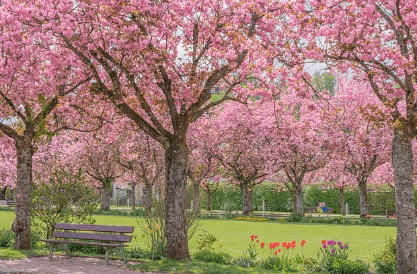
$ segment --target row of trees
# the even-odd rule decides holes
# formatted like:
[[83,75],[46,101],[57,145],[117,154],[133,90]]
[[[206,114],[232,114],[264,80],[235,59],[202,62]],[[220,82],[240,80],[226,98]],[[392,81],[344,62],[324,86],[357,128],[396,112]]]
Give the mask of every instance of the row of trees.
[[[302,101],[307,98],[321,99],[321,95],[312,84],[304,66],[313,59],[326,64],[331,68],[355,73],[355,77],[370,84],[359,97],[364,98],[373,93],[385,109],[378,112],[379,106],[372,103],[363,109],[362,124],[375,120],[392,127],[392,158],[395,182],[398,219],[397,241],[398,273],[415,273],[415,249],[412,141],[416,133],[417,103],[415,93],[417,73],[416,16],[414,0],[387,1],[347,1],[343,0],[279,1],[268,0],[211,2],[199,1],[86,1],[61,0],[53,1],[2,1],[0,5],[1,44],[0,71],[0,95],[2,99],[0,122],[0,130],[10,140],[4,145],[16,151],[16,219],[12,227],[16,234],[16,249],[30,249],[30,192],[33,157],[42,136],[52,136],[65,129],[91,132],[117,119],[127,119],[135,130],[140,130],[161,145],[164,155],[167,257],[181,260],[188,257],[185,188],[190,154],[187,145],[191,126],[208,111],[228,100],[243,101],[252,93],[290,98],[274,101],[282,110],[303,113],[303,108],[313,108]],[[281,159],[276,160],[297,197],[297,185],[323,164],[315,166],[301,165],[298,151],[293,163],[282,163]],[[359,162],[351,166],[339,165],[341,170],[349,169],[361,186],[380,161],[372,155],[366,167]],[[320,154],[325,153],[339,142],[330,135],[330,140],[320,144]],[[224,92],[219,101],[210,101],[210,91],[218,85]],[[365,137],[363,133],[353,134],[349,127],[345,133],[370,144],[374,141]],[[314,125],[301,115],[293,123],[309,127]],[[291,134],[284,122],[276,122],[274,127]],[[222,159],[230,172],[234,169],[233,159]],[[338,114],[332,103],[327,112],[329,117]],[[307,139],[327,134],[313,131]],[[333,176],[340,185],[345,181],[342,176]],[[250,195],[243,183],[242,192]],[[272,145],[282,140],[268,140]],[[326,105],[310,104],[325,109]],[[348,126],[340,121],[340,127]]]

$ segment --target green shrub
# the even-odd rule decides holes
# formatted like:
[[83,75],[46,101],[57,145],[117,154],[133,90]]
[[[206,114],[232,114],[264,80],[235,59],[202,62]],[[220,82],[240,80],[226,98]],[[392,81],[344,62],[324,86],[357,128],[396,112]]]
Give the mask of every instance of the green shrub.
[[287,219],[288,222],[299,222],[303,219],[303,215],[302,214],[292,213],[291,213],[289,217]]
[[14,245],[15,235],[13,231],[11,230],[1,229],[0,232],[0,247],[13,247]]
[[375,255],[375,259],[374,260],[376,273],[391,274],[395,274],[396,272],[396,242],[393,238],[389,238],[386,242],[384,249],[379,253]]
[[0,206],[0,211],[14,211],[14,208],[6,206]]
[[146,252],[140,248],[136,246],[136,247],[128,249],[125,249],[125,253],[128,258],[135,258],[139,259],[141,258],[145,258]]
[[194,260],[206,263],[210,263],[211,262],[221,264],[230,264],[231,260],[231,256],[229,254],[220,252],[213,252],[209,250],[201,250],[197,252],[193,255]]
[[307,272],[318,272],[322,271],[322,267],[320,262],[317,260],[313,258],[305,258],[303,262],[303,266]]
[[283,269],[281,257],[269,257],[268,258],[264,260],[260,263],[260,267],[263,269],[273,270],[276,271],[280,271]]
[[250,257],[244,256],[243,257],[239,257],[235,259],[232,260],[232,264],[236,266],[245,267],[252,267],[256,264],[255,263]]
[[217,241],[217,239],[214,235],[209,233],[205,230],[203,230],[203,234],[198,234],[197,237],[198,249],[199,251],[204,250],[208,250],[208,251],[212,249],[212,245]]
[[328,273],[335,274],[364,274],[368,273],[370,266],[367,264],[359,260],[353,261],[348,260],[340,258],[335,258],[331,260],[330,260],[328,264],[324,264],[323,267]]
[[87,183],[81,169],[75,174],[70,174],[63,170],[57,170],[52,174],[49,183],[41,182],[32,192],[31,218],[32,222],[32,226],[37,233],[48,239],[52,236],[54,229],[56,223],[83,223],[88,224],[95,223],[90,214],[98,207],[96,202],[98,198],[94,191]]
[[[70,244],[68,245],[71,252],[79,252],[83,254],[98,254],[102,255],[105,254],[105,249],[102,247],[100,246],[86,245]],[[62,247],[61,248],[63,251]]]

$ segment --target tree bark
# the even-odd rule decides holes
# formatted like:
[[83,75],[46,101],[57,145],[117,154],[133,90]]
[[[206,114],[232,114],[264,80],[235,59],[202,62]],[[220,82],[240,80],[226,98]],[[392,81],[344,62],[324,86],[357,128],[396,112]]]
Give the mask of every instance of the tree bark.
[[136,209],[136,184],[137,186],[136,182],[132,182],[131,189],[131,207],[133,211]]
[[193,185],[193,210],[198,209],[196,210],[200,211],[200,180],[197,180],[197,182],[194,182]]
[[370,214],[369,210],[367,192],[367,184],[366,180],[362,179],[358,179],[359,190],[359,194],[360,212],[360,218],[365,218],[366,216],[366,215]]
[[242,207],[243,215],[248,215],[251,213],[249,212],[253,212],[253,196],[252,191],[249,187],[248,184],[241,184],[240,186],[241,190],[242,200]]
[[340,197],[341,211],[342,215],[346,215],[345,197],[344,196],[344,188],[342,187],[340,188],[339,189],[340,193]]
[[167,244],[166,245],[166,254],[167,258],[181,261],[190,258],[188,243],[188,233],[186,217],[187,202],[186,187],[188,156],[188,149],[186,145],[185,138],[181,139],[174,136],[165,152],[166,177],[165,196],[165,216],[166,228],[165,232]]
[[15,249],[20,250],[31,250],[31,244],[30,239],[31,233],[30,229],[31,197],[32,173],[32,157],[34,152],[31,143],[33,141],[25,136],[15,141],[15,144],[17,152],[17,178],[15,196],[16,217],[12,225],[12,230],[16,233],[15,242]]
[[294,203],[294,211],[297,215],[298,214],[304,215],[304,211],[303,196],[303,192],[301,186],[301,184],[297,184],[295,189],[294,198],[295,196]]
[[148,183],[145,183],[145,190],[144,205],[146,213],[150,214],[152,210],[152,197],[153,191],[152,184]]
[[110,211],[111,190],[112,185],[110,180],[107,180],[107,179],[102,182],[102,189],[101,206],[101,210],[108,211]]
[[415,252],[416,244],[415,221],[415,213],[413,178],[413,158],[411,141],[413,136],[395,128],[392,146],[392,162],[394,170],[395,191],[396,201],[397,225],[397,273],[406,274],[416,273],[416,259]]
[[212,194],[210,190],[207,192],[207,210],[210,211],[211,211],[211,198]]

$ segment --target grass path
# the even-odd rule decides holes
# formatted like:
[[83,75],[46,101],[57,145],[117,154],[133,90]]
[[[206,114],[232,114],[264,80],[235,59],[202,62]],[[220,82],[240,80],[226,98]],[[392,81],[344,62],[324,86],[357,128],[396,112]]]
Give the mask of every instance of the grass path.
[[[220,251],[228,253],[234,257],[241,256],[243,250],[247,249],[250,242],[250,234],[258,235],[260,242],[265,242],[264,257],[269,254],[268,243],[276,241],[282,242],[283,241],[290,242],[294,239],[297,243],[297,248],[291,252],[300,253],[301,251],[299,244],[302,239],[306,239],[307,243],[304,248],[304,255],[310,257],[316,257],[319,250],[321,239],[332,240],[336,239],[349,244],[351,249],[351,259],[360,259],[368,262],[372,262],[374,254],[383,249],[386,239],[390,237],[395,237],[396,231],[396,227],[354,226],[331,225],[267,222],[256,222],[225,220],[200,220],[201,228],[214,235],[219,240],[213,245],[215,251]],[[145,249],[145,243],[140,230],[137,225],[134,217],[113,216],[95,215],[96,223],[106,225],[124,225],[135,226],[135,237],[130,246],[138,246]],[[0,229],[4,227],[8,228],[11,226],[14,216],[14,212],[8,212],[0,211]],[[196,236],[190,242],[190,253],[197,251],[197,247]],[[262,255],[260,246],[258,248],[259,257]],[[220,243],[223,248],[218,248]]]

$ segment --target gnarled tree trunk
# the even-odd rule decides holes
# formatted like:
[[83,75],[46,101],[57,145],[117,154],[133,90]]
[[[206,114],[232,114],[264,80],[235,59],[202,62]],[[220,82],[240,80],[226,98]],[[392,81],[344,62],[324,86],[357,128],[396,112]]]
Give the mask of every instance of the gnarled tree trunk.
[[31,246],[30,237],[31,233],[30,229],[31,197],[32,173],[32,163],[33,149],[31,144],[33,140],[24,136],[15,141],[17,152],[17,179],[15,193],[15,197],[16,217],[12,225],[12,230],[16,233],[15,242],[15,249],[20,250],[30,250]]
[[359,195],[360,213],[360,218],[365,218],[366,216],[366,215],[370,214],[369,210],[367,192],[367,183],[365,179],[359,179],[357,180],[359,187]]
[[415,212],[413,178],[413,158],[411,141],[412,139],[412,135],[395,128],[392,146],[392,162],[394,170],[395,191],[396,199],[397,227],[397,273],[406,274],[416,273],[415,256],[416,241],[415,224]]
[[188,150],[185,140],[178,138],[172,138],[168,148],[166,148],[165,153],[166,176],[165,197],[165,215],[166,229],[165,233],[167,242],[166,251],[166,256],[171,259],[180,260],[184,260],[190,258],[188,246],[188,233],[186,217],[187,202],[186,189],[186,185],[188,157]]

